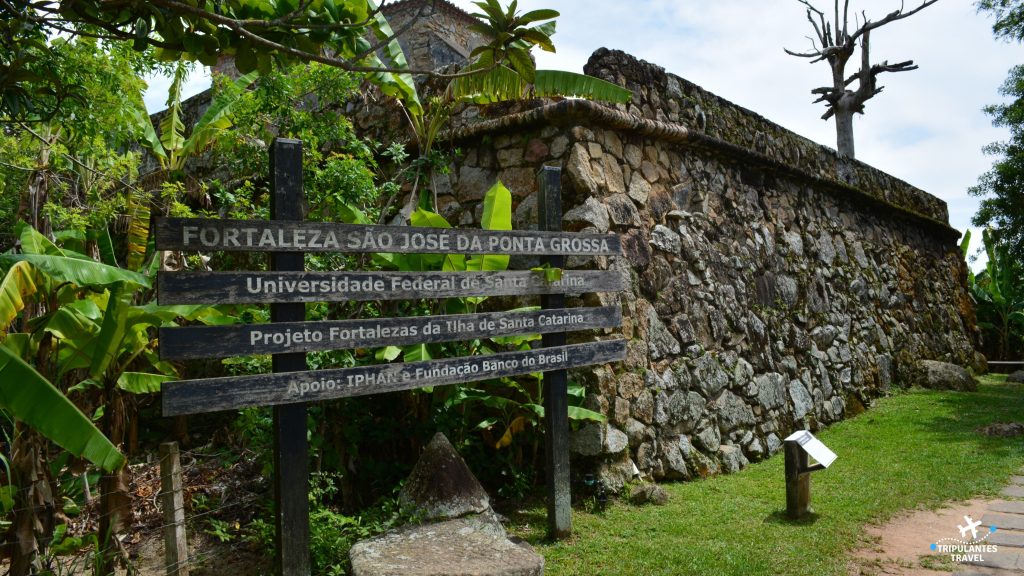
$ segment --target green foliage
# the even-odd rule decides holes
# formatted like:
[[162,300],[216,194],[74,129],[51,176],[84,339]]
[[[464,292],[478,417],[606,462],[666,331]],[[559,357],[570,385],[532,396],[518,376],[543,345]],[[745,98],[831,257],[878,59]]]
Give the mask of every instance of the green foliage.
[[106,470],[116,470],[125,464],[125,458],[109,440],[56,388],[44,377],[6,348],[0,346],[0,406],[11,415],[32,427],[72,454],[83,457]]
[[535,45],[550,53],[556,51],[550,39],[554,27],[529,25],[541,21],[552,20],[560,15],[557,11],[548,9],[537,10],[522,14],[517,12],[517,2],[513,0],[507,9],[503,9],[497,0],[481,0],[473,3],[484,12],[473,14],[482,21],[471,26],[471,29],[480,33],[485,37],[495,38],[501,41],[491,45],[478,47],[471,55],[479,60],[483,67],[497,65],[507,62],[512,70],[526,82],[533,83],[536,71],[530,51]]
[[159,135],[154,128],[140,96],[136,106],[132,111],[132,118],[143,135],[142,144],[159,159],[162,167],[173,173],[181,171],[188,159],[206,150],[231,127],[232,110],[238,104],[247,87],[253,83],[257,76],[255,72],[243,75],[234,81],[221,87],[202,116],[192,128],[189,136],[185,136],[185,127],[181,119],[182,85],[187,73],[187,67],[181,63],[176,66],[173,80],[168,90],[167,109],[159,124]]
[[[215,149],[216,161],[224,165],[240,185],[233,183],[230,188],[219,182],[211,184],[211,194],[226,217],[243,218],[267,218],[265,188],[260,184],[268,170],[266,144],[279,135],[300,139],[303,143],[304,186],[310,211],[309,218],[324,221],[349,221],[354,213],[365,214],[368,221],[375,220],[379,211],[378,198],[391,191],[387,183],[377,184],[382,178],[377,169],[372,147],[356,135],[351,123],[341,112],[358,90],[358,78],[340,70],[317,64],[293,67],[287,74],[277,72],[263,76],[253,89],[241,95],[233,110],[234,129],[219,141]],[[337,268],[338,261],[330,260],[323,263],[331,269]]]
[[42,121],[28,122],[8,126],[0,134],[0,231],[10,231],[17,220],[30,180],[41,177],[47,184],[46,195],[39,200],[43,213],[52,220],[54,228],[73,228],[79,230],[105,225],[116,213],[123,213],[124,199],[121,193],[135,174],[138,153],[130,151],[136,135],[129,111],[135,107],[135,97],[146,85],[137,75],[151,68],[151,64],[143,54],[101,45],[86,37],[69,41],[60,37],[49,40],[47,52],[54,61],[44,65],[60,71],[66,84],[74,85],[82,100],[66,100]]
[[[979,327],[983,329],[985,350],[992,359],[1006,360],[1019,358],[1024,340],[1024,273],[1018,261],[1012,259],[1006,246],[999,243],[988,228],[982,232],[987,259],[985,270],[969,278],[969,289],[975,301]],[[967,249],[967,238],[961,249]]]
[[571,97],[613,102],[629,102],[632,93],[624,88],[597,78],[571,72],[554,70],[536,70],[534,81],[529,82],[514,70],[500,65],[491,72],[457,78],[452,81],[447,88],[449,97],[453,100],[478,104],[489,104],[514,100],[547,97]]
[[1024,195],[1020,194],[1024,187],[1024,64],[1013,68],[1000,90],[1001,94],[1011,98],[1010,103],[987,106],[985,110],[996,126],[1008,128],[1010,132],[1010,140],[987,145],[985,153],[996,157],[992,169],[981,176],[977,185],[969,189],[970,194],[982,197],[979,209],[972,221],[975,225],[991,227],[994,236],[998,243],[1005,246],[1013,258],[1019,261],[1024,259]]
[[979,12],[987,12],[994,16],[993,32],[996,37],[1010,41],[1014,40],[1019,42],[1024,41],[1024,2],[1020,0],[978,0],[977,5]]
[[[247,0],[225,3],[208,0],[186,4],[142,3],[130,6],[112,5],[100,0],[68,3],[15,1],[2,3],[0,10],[4,20],[11,20],[16,46],[30,38],[44,36],[58,28],[91,31],[98,25],[106,37],[123,41],[138,51],[156,45],[158,57],[165,60],[197,60],[212,67],[221,55],[234,55],[240,70],[246,73],[257,69],[268,73],[274,64],[282,65],[319,58],[333,61],[339,66],[354,67],[362,62],[356,56],[371,46],[363,36],[369,23],[370,10],[367,2],[358,0],[306,3]],[[330,59],[322,55],[329,46],[335,51]]]

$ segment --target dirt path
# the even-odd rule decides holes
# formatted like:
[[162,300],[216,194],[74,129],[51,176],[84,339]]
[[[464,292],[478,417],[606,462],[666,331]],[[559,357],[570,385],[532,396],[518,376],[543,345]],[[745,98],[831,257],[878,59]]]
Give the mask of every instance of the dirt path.
[[[884,525],[867,528],[867,545],[854,553],[849,572],[853,576],[949,576],[951,572],[956,576],[1004,576],[1024,574],[1024,476],[1015,476],[997,499],[974,499],[937,510],[922,510],[901,514]],[[959,527],[965,527],[966,535],[961,537]],[[969,530],[972,524],[977,536]]]

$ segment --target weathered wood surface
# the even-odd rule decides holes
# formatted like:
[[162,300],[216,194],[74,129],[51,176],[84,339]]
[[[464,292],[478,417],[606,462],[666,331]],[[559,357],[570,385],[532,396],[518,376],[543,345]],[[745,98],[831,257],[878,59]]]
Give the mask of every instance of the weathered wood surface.
[[792,519],[798,519],[812,512],[810,505],[810,473],[806,471],[808,467],[808,455],[800,446],[798,441],[787,439],[784,443],[784,458],[786,501],[786,515]]
[[621,242],[616,234],[558,233],[525,230],[505,231],[397,226],[361,225],[321,222],[256,221],[185,218],[157,218],[155,232],[156,247],[160,250],[211,251],[269,251],[419,253],[455,254],[562,255],[617,255],[621,253]]
[[356,301],[540,294],[615,292],[623,289],[621,275],[606,271],[563,271],[560,281],[548,282],[541,271],[513,271],[509,272],[159,272],[158,277],[158,304],[213,304]]
[[[563,539],[569,536],[572,530],[569,443],[567,372],[563,369],[544,372],[545,442],[545,484],[547,495],[547,517],[548,537],[554,539]],[[537,175],[538,187],[538,223],[540,229],[550,231],[562,231],[561,169],[552,167],[543,167]],[[561,294],[541,295],[542,309],[564,308],[566,298]],[[565,333],[549,333],[543,335],[543,348],[551,348],[566,345]],[[558,255],[543,256],[540,262],[554,268],[563,268],[565,257]]]
[[166,576],[189,576],[189,562],[186,535],[184,495],[183,491],[182,470],[180,463],[178,444],[174,441],[160,444],[161,501],[163,509]]
[[446,385],[519,375],[545,370],[570,368],[619,361],[625,358],[626,340],[613,340],[526,351],[408,363],[396,363],[339,369],[167,382],[162,386],[163,416],[198,413],[258,406],[291,404],[397,391],[430,386]]
[[[307,409],[305,402],[273,407],[275,524],[276,572],[278,576],[310,576],[309,482],[309,464],[307,434]],[[305,218],[304,209],[306,205],[303,189],[302,146],[299,140],[275,139],[271,148],[270,160],[272,192],[270,202],[271,216],[279,220],[300,222]],[[305,270],[304,254],[300,251],[274,252],[270,258],[271,270],[278,272],[297,272]],[[306,356],[302,351],[272,355],[272,367],[274,374],[308,370]],[[300,303],[280,303],[271,306],[271,322],[298,322],[305,319],[305,306]]]
[[160,358],[170,360],[224,357],[255,354],[272,354],[286,352],[306,352],[445,342],[483,338],[584,330],[598,328],[613,328],[621,325],[621,309],[616,306],[589,308],[566,308],[546,310],[497,312],[473,314],[303,322],[217,326],[192,326],[173,328],[159,328]]

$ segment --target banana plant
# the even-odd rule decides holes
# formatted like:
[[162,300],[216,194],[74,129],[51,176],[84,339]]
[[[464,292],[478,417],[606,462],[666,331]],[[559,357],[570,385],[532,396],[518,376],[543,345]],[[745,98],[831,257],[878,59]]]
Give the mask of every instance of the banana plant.
[[1019,264],[1010,257],[1006,247],[999,245],[993,236],[990,229],[985,229],[982,236],[985,250],[988,258],[985,269],[976,275],[970,286],[971,293],[976,302],[980,327],[994,333],[999,359],[1006,359],[1014,355],[1011,350],[1013,340],[1019,340],[1024,334],[1024,273]]
[[[138,94],[136,106],[130,111],[133,122],[142,134],[141,143],[160,163],[165,179],[172,182],[180,180],[187,161],[206,150],[232,126],[231,115],[235,106],[240,102],[245,91],[258,77],[258,72],[253,71],[240,77],[220,90],[187,136],[182,116],[182,85],[189,70],[183,62],[178,62],[168,93],[167,109],[158,126],[154,126],[142,100],[142,94]],[[128,198],[128,214],[131,220],[128,230],[128,268],[135,270],[140,269],[147,253],[150,218],[150,198],[133,195]],[[205,204],[210,201],[204,194],[199,200]]]
[[[148,276],[98,262],[84,255],[59,246],[23,222],[16,227],[23,253],[0,255],[0,328],[0,397],[0,406],[16,419],[77,456],[84,457],[106,472],[101,481],[101,533],[117,534],[117,522],[129,519],[125,458],[118,449],[125,438],[131,395],[156,392],[163,382],[177,377],[173,366],[158,359],[151,328],[173,324],[179,317],[222,323],[229,320],[211,308],[196,306],[175,307],[139,306],[132,303],[134,295],[152,286]],[[28,321],[24,332],[6,334],[7,328],[31,301],[40,304],[37,316]],[[102,408],[102,431],[70,399],[90,397]],[[48,368],[45,377],[29,364],[38,357]],[[104,562],[109,561],[110,549],[100,554]]]
[[258,76],[258,72],[251,72],[240,77],[218,92],[187,137],[182,117],[182,85],[189,69],[181,62],[176,66],[174,77],[168,92],[167,109],[159,124],[159,134],[153,124],[139,94],[137,106],[132,110],[133,120],[142,131],[143,136],[142,145],[158,159],[162,167],[173,175],[182,170],[189,158],[206,150],[231,126],[231,114],[246,89]]
[[[124,458],[107,438],[48,380],[25,361],[34,357],[41,341],[47,335],[63,335],[73,324],[75,307],[71,305],[80,290],[102,290],[117,285],[149,287],[149,280],[140,274],[96,262],[82,255],[61,249],[44,236],[21,221],[16,228],[24,253],[0,255],[0,337],[3,341],[0,374],[0,404],[10,415],[35,429],[76,456],[83,457],[107,471],[115,470],[124,463]],[[8,328],[28,303],[33,301],[57,304],[54,310],[33,320],[31,325],[36,328],[32,333],[7,334]]]
[[[421,160],[430,157],[439,134],[458,104],[487,104],[550,96],[585,98],[616,103],[627,103],[633,95],[630,91],[607,81],[577,73],[551,70],[537,70],[530,52],[535,46],[550,52],[556,51],[551,39],[556,27],[553,19],[559,16],[558,11],[547,9],[518,13],[516,0],[504,10],[497,0],[481,0],[473,3],[483,11],[473,15],[481,21],[471,27],[493,41],[472,51],[469,63],[456,74],[441,95],[430,98],[425,106],[408,74],[382,73],[375,80],[385,93],[395,97],[403,107],[413,132]],[[397,40],[392,40],[384,46],[392,67],[407,68],[407,60]],[[392,31],[372,0],[367,1],[378,15],[373,30],[378,39],[387,39]],[[417,166],[410,203],[403,210],[404,217],[411,217],[419,200],[417,191],[421,175]]]

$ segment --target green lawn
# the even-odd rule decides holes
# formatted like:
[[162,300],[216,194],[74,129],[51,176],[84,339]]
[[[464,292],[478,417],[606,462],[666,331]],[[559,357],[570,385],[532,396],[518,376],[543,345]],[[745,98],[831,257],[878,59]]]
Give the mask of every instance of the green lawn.
[[708,574],[822,575],[846,574],[847,552],[859,545],[865,524],[879,522],[905,509],[936,507],[945,502],[998,492],[1012,473],[1024,466],[1024,438],[987,438],[975,432],[978,427],[991,422],[1024,421],[1024,387],[1005,385],[994,379],[986,379],[977,394],[915,390],[880,400],[865,413],[821,432],[818,436],[840,456],[830,469],[812,475],[812,505],[817,515],[797,524],[784,518],[783,458],[781,453],[740,473],[706,480],[665,485],[672,499],[664,507],[638,507],[617,503],[600,515],[574,509],[574,537],[556,544],[543,543],[544,511],[538,508],[514,518],[520,525],[516,532],[535,544],[547,560],[547,574]]

